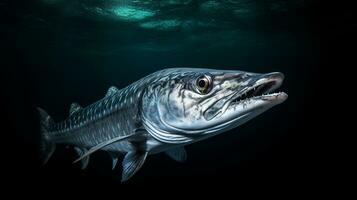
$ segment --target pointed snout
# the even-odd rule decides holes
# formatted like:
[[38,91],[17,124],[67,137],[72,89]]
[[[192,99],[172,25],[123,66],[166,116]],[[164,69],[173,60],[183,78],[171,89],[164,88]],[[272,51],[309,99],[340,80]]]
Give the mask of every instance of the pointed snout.
[[261,78],[265,78],[271,81],[274,81],[281,84],[283,81],[285,77],[283,73],[279,72],[271,72],[273,73],[268,73],[263,75]]
[[271,88],[271,92],[272,91],[278,88],[282,85],[284,78],[284,74],[280,72],[271,72],[273,73],[260,74],[262,75],[255,77],[257,78],[255,84],[269,83],[273,83]]

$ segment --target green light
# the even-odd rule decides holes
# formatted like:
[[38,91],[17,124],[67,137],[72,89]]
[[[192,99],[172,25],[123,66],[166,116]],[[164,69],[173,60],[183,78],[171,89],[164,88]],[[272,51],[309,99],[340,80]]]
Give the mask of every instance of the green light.
[[126,20],[133,21],[137,21],[142,20],[148,17],[154,16],[155,14],[154,12],[150,10],[146,10],[137,8],[130,6],[121,6],[119,7],[113,8],[111,11],[118,17],[121,19]]
[[171,30],[180,26],[181,24],[182,23],[178,20],[174,19],[172,20],[165,20],[153,21],[142,23],[140,26],[144,28],[152,28],[162,30]]

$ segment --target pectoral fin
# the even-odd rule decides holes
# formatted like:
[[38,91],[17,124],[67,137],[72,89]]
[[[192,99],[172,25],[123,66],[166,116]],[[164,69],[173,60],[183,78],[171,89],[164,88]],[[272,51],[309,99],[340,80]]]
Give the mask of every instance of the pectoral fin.
[[[74,148],[77,153],[77,154],[79,157],[85,154],[88,150],[84,148],[76,147]],[[85,169],[88,165],[89,161],[89,156],[85,157],[81,160],[81,169]]]
[[131,178],[142,166],[143,165],[148,154],[148,152],[130,152],[128,153],[127,153],[122,163],[123,169],[122,175],[122,179],[121,181],[123,182]]
[[138,133],[134,134],[120,137],[113,138],[109,140],[103,142],[95,146],[90,149],[84,154],[73,162],[74,163],[78,162],[79,161],[93,153],[107,146],[116,142],[123,141],[123,140],[136,137]]
[[187,154],[185,149],[183,148],[185,147],[178,147],[176,148],[171,149],[167,151],[164,152],[168,155],[168,156],[176,161],[181,162],[182,162],[186,161],[187,157]]

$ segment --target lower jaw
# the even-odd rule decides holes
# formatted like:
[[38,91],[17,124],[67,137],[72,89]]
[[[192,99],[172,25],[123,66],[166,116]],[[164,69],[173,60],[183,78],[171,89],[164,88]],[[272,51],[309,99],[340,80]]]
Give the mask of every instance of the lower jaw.
[[288,96],[287,94],[283,92],[278,92],[280,93],[275,93],[266,95],[262,95],[261,98],[263,100],[276,101],[274,102],[280,103],[286,100]]
[[[258,96],[256,96],[242,100],[238,102],[230,102],[228,107],[222,112],[225,113],[229,112],[228,110],[233,109],[232,114],[230,119],[214,127],[207,129],[204,133],[213,133],[217,132],[218,133],[226,131],[234,128],[246,122],[267,110],[272,107],[282,102],[287,98],[287,94],[283,92],[278,92],[280,93],[275,93]],[[239,105],[243,106],[243,109],[237,113],[235,111]],[[255,102],[248,101],[258,101],[260,100],[265,102],[255,104],[253,105],[248,105]],[[210,119],[213,120],[214,118]]]
[[233,119],[239,118],[244,115],[248,115],[254,117],[264,112],[274,106],[283,102],[287,99],[287,94],[283,92],[278,92],[280,93],[275,93],[258,96],[253,97],[242,100],[238,102],[231,102],[228,108],[225,112],[225,113],[229,114],[226,112],[231,112],[232,121]]

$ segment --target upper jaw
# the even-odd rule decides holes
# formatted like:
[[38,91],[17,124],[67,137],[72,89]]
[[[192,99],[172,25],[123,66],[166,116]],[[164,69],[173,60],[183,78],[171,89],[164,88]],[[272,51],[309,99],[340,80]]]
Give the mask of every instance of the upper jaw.
[[277,103],[283,102],[287,98],[287,94],[283,92],[274,93],[270,94],[269,93],[275,90],[280,87],[283,81],[284,77],[283,73],[278,72],[274,72],[272,73],[266,74],[255,77],[250,81],[250,84],[243,89],[237,92],[232,99],[230,104],[232,105],[248,100],[259,100],[257,99],[271,101]]

